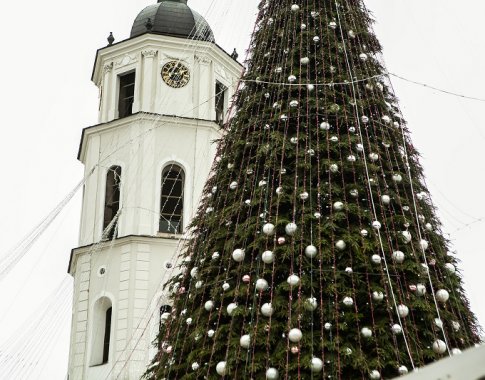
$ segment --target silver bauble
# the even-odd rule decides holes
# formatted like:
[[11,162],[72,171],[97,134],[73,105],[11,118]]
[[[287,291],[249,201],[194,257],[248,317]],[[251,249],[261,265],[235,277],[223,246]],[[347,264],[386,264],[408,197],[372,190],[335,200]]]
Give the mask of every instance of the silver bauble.
[[307,57],[302,57],[300,60],[301,64],[306,65],[310,62],[310,59]]
[[300,199],[305,201],[306,200],[310,197],[309,196],[308,192],[304,192],[300,194],[299,197]]
[[285,230],[286,234],[292,236],[296,233],[297,229],[297,225],[295,223],[291,222],[285,226]]
[[410,232],[408,231],[402,231],[401,234],[403,238],[404,242],[405,244],[406,242],[406,244],[411,242],[412,238],[412,236]]
[[444,328],[443,327],[443,321],[439,318],[435,318],[434,321],[435,326],[439,328],[440,329]]
[[191,277],[195,279],[199,277],[198,268],[199,267],[195,267],[191,269],[190,273]]
[[319,358],[313,357],[311,360],[311,371],[314,372],[318,372],[322,371],[323,367],[323,361]]
[[193,364],[192,362],[191,368],[192,366],[192,370],[197,371],[199,369],[200,365],[196,362],[194,362]]
[[211,338],[214,336],[215,332],[215,331],[211,329],[212,330],[208,330],[207,335],[210,339]]
[[387,124],[391,123],[392,120],[391,119],[388,115],[383,115],[385,116],[382,116],[381,120],[385,123]]
[[331,125],[327,122],[325,121],[320,124],[320,129],[322,130],[326,130],[328,131],[331,127]]
[[287,279],[287,283],[291,286],[297,286],[300,282],[300,277],[295,274],[291,274]]
[[220,361],[216,366],[216,372],[221,376],[225,376],[226,374],[226,362],[224,361]]
[[191,325],[193,321],[193,319],[189,317],[189,318],[186,319],[186,323],[187,325]]
[[451,351],[452,355],[458,355],[462,353],[462,351],[461,350],[457,348],[453,348]]
[[297,343],[302,339],[303,335],[300,329],[296,328],[294,328],[289,331],[288,336],[289,340],[294,343]]
[[266,379],[269,380],[277,380],[279,376],[278,370],[275,368],[269,368],[266,372]]
[[381,375],[379,371],[375,370],[374,370],[370,372],[369,377],[372,380],[377,380],[381,379]]
[[314,258],[317,254],[318,252],[317,248],[313,245],[310,245],[305,248],[305,253],[306,257],[310,258]]
[[343,302],[344,305],[349,307],[353,305],[353,299],[350,297],[345,297],[342,302]]
[[362,123],[367,124],[369,122],[369,118],[368,117],[364,115],[364,116],[361,117],[361,119]]
[[419,296],[424,296],[426,293],[427,292],[426,287],[424,284],[417,284],[416,287],[416,294]]
[[314,36],[313,39],[314,42],[317,43],[320,41],[320,37],[318,36]]
[[281,195],[283,192],[283,187],[278,187],[276,190],[276,194],[279,195]]
[[356,143],[356,150],[359,152],[363,152],[364,150],[364,146],[362,144],[358,143],[357,145]]
[[372,294],[372,296],[373,300],[379,302],[383,300],[384,299],[384,295],[383,292],[379,291],[374,291]]
[[210,311],[214,308],[214,302],[210,300],[206,302],[204,306],[205,310]]
[[300,9],[299,5],[296,4],[292,4],[291,7],[291,11],[296,12],[300,10]]
[[359,193],[357,189],[353,189],[351,190],[350,191],[350,195],[355,198],[358,197]]
[[398,305],[397,310],[400,317],[403,318],[407,317],[409,314],[409,309],[406,305],[400,304],[402,305]]
[[350,155],[347,157],[347,161],[350,162],[355,162],[356,160],[356,156],[352,155]]
[[346,246],[346,245],[345,241],[341,240],[338,240],[335,245],[337,249],[343,251],[341,250],[345,250]]
[[230,284],[226,282],[224,283],[223,283],[222,287],[224,291],[226,291],[230,289]]
[[295,75],[291,75],[288,77],[288,81],[291,83],[295,82],[297,78]]
[[236,181],[234,181],[230,183],[229,187],[231,190],[235,190],[237,188],[238,184]]
[[372,336],[372,330],[367,327],[363,327],[361,330],[361,335],[365,338],[371,338]]
[[332,326],[331,323],[327,323],[329,322],[325,323],[324,327],[326,331],[327,329],[327,331],[331,330]]
[[436,292],[436,298],[439,302],[443,303],[446,303],[448,300],[449,299],[449,295],[448,291],[444,289],[441,289]]
[[304,306],[306,310],[310,311],[314,311],[317,307],[318,306],[317,299],[314,297],[310,297],[305,300]]
[[386,205],[389,205],[391,201],[391,199],[389,195],[382,195],[381,198],[382,203]]
[[405,366],[401,366],[398,369],[398,373],[401,375],[409,374],[407,373],[409,372],[407,367]]
[[269,287],[269,286],[268,282],[264,279],[258,279],[256,282],[255,286],[256,290],[260,291],[264,291],[268,289]]
[[432,347],[433,345],[433,350],[435,353],[442,354],[446,352],[447,348],[445,342],[439,339],[438,339],[434,341]]
[[370,153],[369,156],[370,161],[375,162],[379,159],[379,155],[376,153]]
[[424,251],[428,249],[429,245],[429,244],[426,240],[422,239],[420,241],[420,248]]
[[271,303],[264,303],[261,307],[261,312],[265,317],[269,317],[273,314],[274,310]]
[[298,106],[299,104],[300,103],[296,100],[292,100],[289,104],[291,108],[292,107],[293,108]]
[[393,260],[397,263],[399,264],[403,263],[405,258],[405,254],[401,251],[394,251],[392,255]]
[[245,253],[244,250],[240,249],[235,249],[232,254],[232,258],[237,262],[241,262],[243,261],[245,257]]
[[212,259],[215,260],[219,259],[220,255],[219,252],[214,252],[212,256]]
[[454,330],[455,331],[459,331],[461,327],[459,322],[455,321],[452,321],[452,327]]
[[235,310],[237,309],[238,305],[235,303],[231,303],[227,306],[226,310],[228,315],[231,316],[232,316]]
[[329,24],[329,26],[330,28],[335,30],[337,27],[337,23],[335,21],[331,21]]
[[274,224],[268,223],[267,223],[263,225],[263,229],[262,229],[264,234],[268,236],[270,236],[274,235],[275,231],[275,228]]
[[373,254],[375,255],[372,255],[371,260],[374,264],[380,264],[382,259],[381,260],[381,256],[377,254]]
[[248,334],[241,336],[240,341],[240,346],[244,348],[249,348],[250,344],[250,335]]
[[339,169],[338,165],[336,164],[331,164],[329,168],[329,170],[333,173],[337,173]]
[[367,237],[369,233],[368,232],[366,229],[364,229],[360,231],[361,236],[363,237]]
[[400,183],[402,180],[403,179],[401,175],[399,174],[393,174],[392,178],[396,183]]
[[402,329],[400,325],[398,324],[394,324],[391,328],[392,332],[397,335],[402,333]]
[[368,55],[364,53],[361,53],[359,56],[359,58],[362,59],[360,60],[364,62],[368,60]]
[[307,90],[310,92],[314,91],[315,87],[313,84],[308,84],[307,86]]
[[354,31],[353,30],[349,30],[348,34],[351,39],[352,37],[352,39],[356,37],[356,35]]
[[377,230],[379,230],[381,227],[381,223],[378,221],[373,221],[372,223],[372,227]]
[[344,206],[344,203],[339,201],[333,204],[333,207],[335,211],[339,211],[343,210]]

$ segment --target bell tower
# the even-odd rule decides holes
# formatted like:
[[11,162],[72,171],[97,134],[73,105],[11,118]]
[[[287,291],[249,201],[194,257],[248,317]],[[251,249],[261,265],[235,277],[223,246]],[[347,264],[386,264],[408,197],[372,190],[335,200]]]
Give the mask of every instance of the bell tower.
[[195,211],[215,154],[214,140],[220,137],[222,123],[243,67],[216,44],[211,28],[203,17],[189,7],[186,0],[162,0],[143,9],[135,19],[129,38],[115,44],[111,35],[109,45],[97,51],[92,78],[100,93],[99,124],[83,129],[78,157],[85,167],[85,181],[82,207],[79,246],[73,249],[68,270],[74,279],[74,294],[69,366],[69,379],[139,379],[156,350],[151,344],[157,334],[161,314],[170,308],[159,285],[168,279],[173,258],[184,237],[183,232]]

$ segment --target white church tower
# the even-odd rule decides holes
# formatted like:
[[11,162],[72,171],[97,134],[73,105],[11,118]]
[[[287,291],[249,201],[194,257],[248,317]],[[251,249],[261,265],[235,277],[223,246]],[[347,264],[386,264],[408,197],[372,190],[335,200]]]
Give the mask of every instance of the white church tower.
[[135,19],[129,39],[116,43],[110,37],[109,45],[97,51],[92,79],[100,91],[99,124],[83,129],[78,158],[85,166],[85,182],[82,208],[79,247],[72,250],[68,272],[74,277],[74,295],[69,363],[69,380],[139,379],[157,350],[151,345],[158,331],[161,313],[170,308],[160,286],[166,280],[175,253],[181,243],[182,235],[195,211],[215,154],[214,140],[220,137],[220,129],[242,69],[241,65],[215,43],[212,31],[203,17],[188,7],[185,0],[159,0],[158,4],[147,6]]

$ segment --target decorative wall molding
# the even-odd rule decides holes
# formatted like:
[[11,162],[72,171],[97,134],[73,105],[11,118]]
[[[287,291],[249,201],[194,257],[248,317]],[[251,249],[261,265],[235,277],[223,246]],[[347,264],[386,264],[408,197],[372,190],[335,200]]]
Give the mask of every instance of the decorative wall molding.
[[136,55],[131,55],[127,54],[115,61],[115,67],[123,67],[130,64],[135,63],[139,60],[138,59]]
[[105,74],[106,73],[108,73],[112,71],[114,65],[113,62],[108,63],[110,64],[105,64],[103,69],[104,69]]
[[146,58],[154,58],[156,56],[157,52],[157,50],[152,49],[142,50],[142,55]]

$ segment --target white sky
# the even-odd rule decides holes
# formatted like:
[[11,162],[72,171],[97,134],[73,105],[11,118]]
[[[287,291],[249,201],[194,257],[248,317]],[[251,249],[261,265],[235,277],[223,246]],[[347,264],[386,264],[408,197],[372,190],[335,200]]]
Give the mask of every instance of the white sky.
[[[0,145],[0,216],[0,258],[51,211],[83,177],[82,166],[76,159],[81,129],[97,123],[98,92],[90,80],[96,49],[104,46],[111,30],[118,41],[127,38],[134,18],[152,0],[89,0],[73,3],[57,0],[30,1],[4,1],[0,3],[2,45],[0,109],[2,115]],[[485,216],[485,199],[482,193],[485,184],[483,162],[485,139],[484,111],[485,103],[460,99],[394,79],[393,83],[404,114],[409,123],[414,144],[423,155],[422,162],[434,202],[459,256],[472,308],[485,325],[485,305],[483,301],[483,272],[485,264],[482,239],[485,223],[468,224]],[[482,27],[485,2],[474,0],[366,0],[378,22],[374,28],[384,48],[384,57],[389,70],[404,77],[460,93],[485,98],[485,37]],[[79,193],[56,221],[7,278],[0,282],[0,347],[18,329],[26,331],[26,323],[43,314],[37,310],[65,277],[70,251],[77,243],[81,197]],[[219,44],[229,52],[236,46],[242,57],[252,30],[258,0],[188,0],[190,5],[209,20]],[[31,379],[62,380],[66,374],[70,324],[68,307],[58,313],[62,317],[40,326],[39,337],[24,349],[45,354],[45,365],[38,367]],[[58,332],[54,347],[40,333],[45,330],[49,337]],[[5,365],[0,355],[0,370]]]

